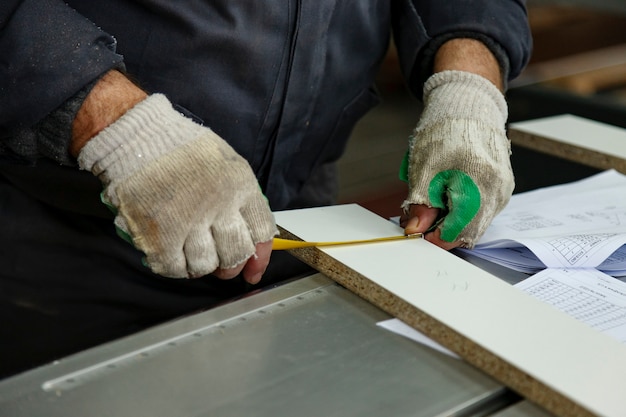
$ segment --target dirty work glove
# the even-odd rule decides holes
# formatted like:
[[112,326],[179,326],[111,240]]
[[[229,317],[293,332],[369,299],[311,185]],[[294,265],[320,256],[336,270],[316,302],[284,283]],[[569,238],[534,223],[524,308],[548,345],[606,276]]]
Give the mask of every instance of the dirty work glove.
[[134,246],[145,253],[148,266],[157,274],[176,278],[204,276],[219,268],[230,269],[248,260],[255,252],[255,244],[271,240],[278,233],[272,213],[247,162],[223,140],[209,129],[199,125],[174,110],[164,95],[154,94],[138,104],[88,142],[81,151],[78,158],[79,166],[99,177],[105,187],[103,197],[117,209],[116,226],[131,236]]
[[408,156],[400,175],[408,177],[409,193],[403,207],[406,213],[412,204],[421,204],[441,209],[445,217],[438,226],[441,230],[441,239],[448,242],[459,241],[463,247],[471,248],[483,234],[495,215],[503,209],[509,200],[514,188],[514,180],[510,162],[510,144],[505,133],[505,124],[507,117],[507,105],[501,92],[488,80],[478,75],[462,71],[444,71],[431,76],[424,85],[424,111],[410,141]]

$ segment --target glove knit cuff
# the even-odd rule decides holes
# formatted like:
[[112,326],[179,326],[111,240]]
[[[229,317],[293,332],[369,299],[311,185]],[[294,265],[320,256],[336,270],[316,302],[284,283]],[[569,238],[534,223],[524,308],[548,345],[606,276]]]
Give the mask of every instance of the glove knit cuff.
[[[133,107],[115,122],[104,129],[84,146],[78,157],[78,162],[81,169],[90,170],[94,175],[103,176],[105,181],[109,178],[122,178],[132,174],[136,168],[153,160],[190,141],[195,139],[202,134],[202,126],[185,117],[175,110],[167,98],[161,94],[153,94]],[[138,163],[131,163],[134,159]]]
[[425,83],[423,93],[425,108],[429,105],[435,90],[438,97],[446,97],[446,105],[433,109],[437,114],[438,118],[473,119],[477,116],[476,111],[481,112],[480,117],[485,121],[489,120],[496,127],[500,128],[504,126],[508,117],[508,108],[504,96],[493,83],[479,75],[465,71],[447,70],[432,75]]

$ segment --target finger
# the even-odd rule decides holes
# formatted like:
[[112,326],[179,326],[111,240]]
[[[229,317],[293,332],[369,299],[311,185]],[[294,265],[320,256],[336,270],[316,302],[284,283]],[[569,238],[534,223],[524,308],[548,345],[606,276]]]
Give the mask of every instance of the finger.
[[200,277],[211,273],[219,267],[219,260],[214,239],[210,231],[210,220],[206,219],[191,230],[184,245],[184,252],[186,257],[187,267],[187,271],[190,278]]
[[[165,245],[161,235],[147,236],[141,233],[134,234],[133,242],[137,248],[143,252],[145,256],[141,262],[155,273],[162,276],[172,278],[188,278],[187,261],[182,246],[170,245]],[[118,234],[121,229],[118,228]]]
[[251,284],[255,284],[259,282],[269,263],[272,250],[272,241],[256,244],[256,253],[246,261],[233,268],[219,268],[213,272],[213,275],[220,279],[231,279],[242,273],[245,281],[249,282]]
[[441,229],[437,228],[431,233],[425,235],[424,239],[446,250],[450,250],[462,245],[461,241],[448,242],[441,239]]
[[246,263],[242,261],[242,263],[232,268],[218,268],[211,274],[220,279],[225,280],[234,278],[240,274],[244,267]]
[[270,209],[267,202],[261,193],[259,192],[255,197],[251,198],[245,206],[240,209],[241,215],[247,224],[253,242],[265,242],[269,240],[277,234],[277,229],[275,223],[273,214]]
[[156,233],[146,233],[146,230],[142,230],[131,233],[127,220],[121,215],[117,215],[114,220],[115,229],[118,236],[144,253],[142,260],[142,264],[156,274],[170,278],[189,278],[186,256],[183,249],[179,246],[173,245],[165,245],[162,234]]
[[429,207],[425,205],[411,205],[408,214],[406,218],[406,222],[402,225],[405,229],[405,234],[420,233],[426,232],[435,222],[439,214],[439,209],[433,207]]
[[255,246],[252,240],[247,226],[242,217],[237,213],[231,216],[225,216],[217,219],[212,226],[212,232],[220,262],[219,263],[222,270],[241,270],[246,261],[255,253]]
[[272,250],[272,240],[267,242],[256,244],[256,249],[255,256],[251,257],[246,263],[242,271],[244,280],[251,284],[257,284],[261,279],[269,263]]

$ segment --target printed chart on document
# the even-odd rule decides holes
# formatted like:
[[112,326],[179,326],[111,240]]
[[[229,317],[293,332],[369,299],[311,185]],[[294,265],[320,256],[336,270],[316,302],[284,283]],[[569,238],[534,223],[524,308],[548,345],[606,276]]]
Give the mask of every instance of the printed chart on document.
[[484,235],[473,250],[462,250],[467,253],[532,275],[515,286],[626,344],[626,176],[610,170],[579,181],[514,195],[509,204],[494,220]]

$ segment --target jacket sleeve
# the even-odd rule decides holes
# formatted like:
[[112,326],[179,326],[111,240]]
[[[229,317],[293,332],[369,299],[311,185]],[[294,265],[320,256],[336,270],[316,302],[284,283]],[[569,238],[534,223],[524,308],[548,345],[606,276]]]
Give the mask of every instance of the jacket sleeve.
[[519,75],[528,62],[532,47],[532,39],[528,22],[525,0],[477,0],[473,1],[461,0],[398,0],[392,3],[393,32],[402,70],[412,91],[420,98],[423,82],[431,75],[434,56],[438,48],[446,41],[453,38],[474,38],[480,40],[494,53],[500,64],[505,80],[511,80]]
[[115,50],[115,39],[76,12],[60,0],[2,0],[0,7],[0,49],[2,55],[0,65],[0,141],[4,141],[16,131],[33,126],[110,69],[123,67],[123,59]]

